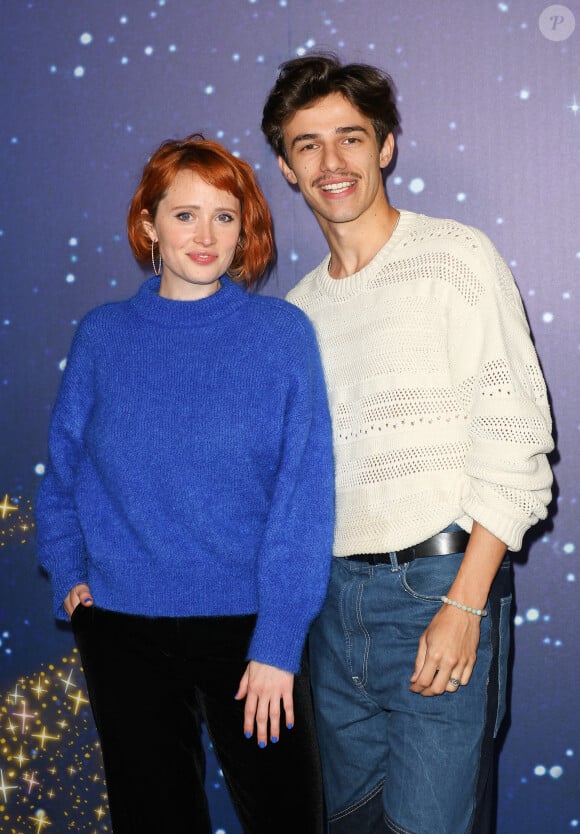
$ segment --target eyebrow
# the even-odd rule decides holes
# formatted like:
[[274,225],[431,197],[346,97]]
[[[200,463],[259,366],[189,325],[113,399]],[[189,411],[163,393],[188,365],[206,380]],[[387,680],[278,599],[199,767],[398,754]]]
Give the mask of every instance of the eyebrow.
[[[193,209],[198,210],[202,208],[202,206],[195,204],[186,204],[184,205],[176,205],[171,208],[172,211],[184,210],[188,210]],[[239,213],[240,209],[232,206],[217,206],[212,209],[214,211],[225,211],[233,213]]]
[[[350,126],[337,127],[334,131],[334,135],[345,135],[357,132],[359,132],[369,136],[369,131],[361,125],[348,125]],[[291,145],[292,149],[297,144],[304,141],[316,140],[322,135],[319,133],[305,133],[297,136],[292,140]]]

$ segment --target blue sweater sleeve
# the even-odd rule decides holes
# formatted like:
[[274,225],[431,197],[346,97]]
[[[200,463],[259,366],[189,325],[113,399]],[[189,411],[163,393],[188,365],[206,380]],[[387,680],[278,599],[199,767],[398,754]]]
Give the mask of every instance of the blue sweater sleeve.
[[84,429],[93,404],[92,387],[92,363],[81,325],[74,338],[51,419],[49,438],[49,455],[45,474],[40,486],[35,508],[37,532],[37,546],[39,562],[49,575],[52,583],[55,616],[60,619],[68,619],[62,603],[69,591],[77,584],[87,581],[84,539],[75,505],[74,486],[82,450]]
[[292,367],[292,382],[286,407],[283,450],[267,524],[259,555],[258,575],[258,617],[248,657],[295,673],[299,669],[301,656],[310,624],[321,608],[326,592],[331,560],[334,523],[334,475],[331,426],[324,377],[314,331],[308,320],[299,312],[299,330],[293,346],[295,354],[290,363]]

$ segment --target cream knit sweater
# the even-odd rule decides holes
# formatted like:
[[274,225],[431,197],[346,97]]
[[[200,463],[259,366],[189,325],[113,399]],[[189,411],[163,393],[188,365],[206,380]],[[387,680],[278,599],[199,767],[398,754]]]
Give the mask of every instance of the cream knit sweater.
[[418,543],[456,521],[469,532],[474,519],[514,550],[520,549],[524,532],[547,514],[552,477],[546,455],[552,448],[550,412],[545,387],[517,288],[509,269],[487,237],[480,231],[455,222],[403,211],[393,235],[366,268],[344,279],[332,279],[328,273],[329,255],[290,292],[287,299],[305,311],[315,325],[321,351],[332,413],[336,470],[337,510],[334,555],[393,551]]

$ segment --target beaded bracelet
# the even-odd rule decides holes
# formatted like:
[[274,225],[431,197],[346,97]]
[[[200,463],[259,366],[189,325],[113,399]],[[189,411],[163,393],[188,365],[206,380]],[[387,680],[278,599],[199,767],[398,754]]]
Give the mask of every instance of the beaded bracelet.
[[489,614],[486,609],[479,609],[471,607],[450,599],[446,596],[441,596],[440,599],[442,603],[455,607],[461,610],[474,615],[481,617],[485,617]]

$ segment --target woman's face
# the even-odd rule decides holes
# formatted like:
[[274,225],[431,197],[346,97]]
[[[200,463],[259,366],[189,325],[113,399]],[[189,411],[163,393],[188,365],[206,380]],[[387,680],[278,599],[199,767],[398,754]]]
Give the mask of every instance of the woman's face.
[[163,264],[159,295],[176,300],[197,300],[213,294],[219,287],[219,279],[227,270],[233,260],[241,229],[241,202],[229,192],[220,190],[206,182],[194,172],[183,170],[178,172],[173,182],[160,202],[154,221],[145,220],[145,229],[152,240],[158,241]]

